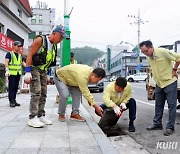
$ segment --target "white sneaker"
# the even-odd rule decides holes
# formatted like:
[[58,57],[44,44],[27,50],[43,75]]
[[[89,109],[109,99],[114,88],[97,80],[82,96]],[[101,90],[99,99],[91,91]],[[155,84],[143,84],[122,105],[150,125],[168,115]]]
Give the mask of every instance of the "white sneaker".
[[46,125],[52,125],[52,121],[48,119],[44,116],[41,116],[39,119],[40,121]]
[[40,128],[44,126],[44,122],[43,124],[39,119],[40,118],[35,117],[34,118],[29,120],[28,123],[29,126],[36,128]]

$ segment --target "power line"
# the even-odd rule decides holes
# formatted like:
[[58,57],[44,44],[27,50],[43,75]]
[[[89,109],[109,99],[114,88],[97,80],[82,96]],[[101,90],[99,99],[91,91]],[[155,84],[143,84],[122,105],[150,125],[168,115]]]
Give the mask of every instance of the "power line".
[[72,42],[79,43],[83,43],[96,44],[101,44],[108,45],[108,43],[96,42],[89,42],[77,41],[70,41]]

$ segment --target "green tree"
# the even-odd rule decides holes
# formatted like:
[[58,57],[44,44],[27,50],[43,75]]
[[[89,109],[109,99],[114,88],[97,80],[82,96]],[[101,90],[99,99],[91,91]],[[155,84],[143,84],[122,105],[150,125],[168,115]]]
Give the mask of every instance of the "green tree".
[[104,54],[105,54],[104,52],[99,50],[100,49],[93,48],[86,46],[85,47],[79,48],[80,47],[76,48],[72,48],[71,51],[72,52],[75,54],[75,59],[79,62],[77,63],[86,64],[90,66],[92,65],[93,61],[100,57]]

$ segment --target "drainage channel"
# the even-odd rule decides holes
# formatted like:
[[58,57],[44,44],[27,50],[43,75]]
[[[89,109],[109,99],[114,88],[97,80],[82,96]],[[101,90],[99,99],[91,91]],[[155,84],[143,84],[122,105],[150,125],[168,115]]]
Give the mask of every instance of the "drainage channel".
[[123,131],[121,129],[117,124],[117,122],[119,119],[119,117],[117,117],[113,110],[111,109],[113,108],[106,108],[108,109],[104,110],[103,115],[98,124],[99,126],[102,130],[107,136],[108,137],[117,136],[126,135],[128,134]]
[[127,133],[121,130],[121,128],[117,125],[109,127],[107,127],[109,128],[105,127],[104,128],[100,127],[104,133],[105,133],[107,137],[112,137],[116,136],[127,135]]

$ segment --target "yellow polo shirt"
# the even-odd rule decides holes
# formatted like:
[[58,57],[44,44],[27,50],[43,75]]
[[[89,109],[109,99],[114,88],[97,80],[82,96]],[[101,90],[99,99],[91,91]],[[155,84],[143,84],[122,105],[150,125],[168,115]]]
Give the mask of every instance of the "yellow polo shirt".
[[177,78],[176,77],[172,77],[173,65],[172,61],[179,62],[180,62],[180,54],[177,53],[167,49],[161,48],[154,48],[154,56],[152,57],[147,57],[147,59],[151,67],[153,75],[153,77],[157,85],[161,88],[163,88],[169,85],[177,80]]
[[108,84],[104,91],[103,96],[103,101],[107,107],[113,107],[115,104],[119,106],[122,102],[124,103],[128,103],[129,99],[130,99],[132,94],[132,90],[131,86],[129,82],[127,82],[127,86],[124,89],[122,93],[121,91],[121,96],[119,97],[117,92],[115,90],[115,82],[112,82]]
[[59,79],[64,83],[69,86],[78,86],[83,95],[86,99],[90,105],[94,105],[95,103],[94,99],[88,88],[89,79],[91,74],[93,70],[93,68],[87,65],[78,64],[74,64],[72,65],[68,65],[57,70],[56,72]]

